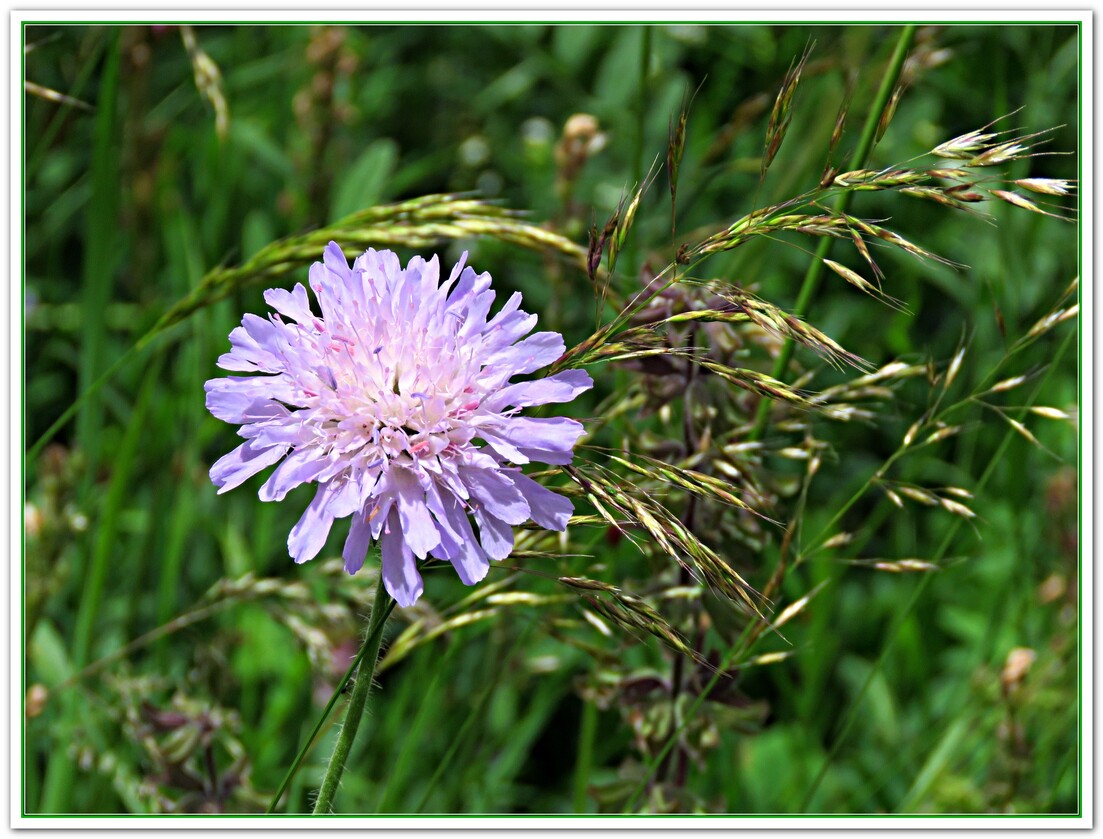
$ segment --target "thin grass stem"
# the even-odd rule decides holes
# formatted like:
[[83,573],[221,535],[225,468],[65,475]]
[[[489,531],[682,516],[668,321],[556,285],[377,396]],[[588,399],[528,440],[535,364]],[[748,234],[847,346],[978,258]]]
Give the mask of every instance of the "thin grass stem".
[[575,814],[582,814],[586,813],[590,775],[592,770],[594,745],[597,729],[598,710],[596,704],[588,701],[583,704],[582,716],[579,734],[579,742],[575,768],[574,779],[573,810]]
[[[800,812],[806,811],[840,748],[849,735],[857,718],[857,712],[876,675],[882,668],[892,647],[902,628],[914,610],[933,577],[929,574],[922,577],[908,603],[900,613],[892,628],[886,634],[883,646],[876,662],[850,705],[840,730],[802,802]],[[1023,409],[1021,416],[1025,416],[1029,407],[1037,400],[1050,375],[1058,366],[1077,333],[1074,329],[1065,336],[1045,376],[1040,380]],[[999,464],[1008,446],[1019,435],[1010,427],[1006,432],[998,448],[977,483],[975,492],[979,493],[985,486]],[[956,517],[931,561],[937,564],[943,559],[964,520]]]
[[446,772],[452,769],[452,765],[461,747],[465,744],[469,731],[478,722],[484,720],[484,713],[497,688],[501,683],[501,678],[513,660],[515,654],[527,636],[527,631],[518,634],[506,654],[499,657],[485,688],[478,700],[472,705],[471,709],[459,731],[454,736],[446,754],[439,762],[418,803],[411,812],[422,813],[433,791],[439,789],[439,782]]

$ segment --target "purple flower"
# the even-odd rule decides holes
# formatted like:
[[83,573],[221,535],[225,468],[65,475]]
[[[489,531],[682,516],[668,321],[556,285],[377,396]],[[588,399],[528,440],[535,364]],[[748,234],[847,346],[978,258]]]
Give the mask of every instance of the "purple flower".
[[574,369],[541,379],[512,382],[555,361],[566,350],[561,335],[551,332],[530,333],[538,318],[520,310],[521,294],[515,293],[495,316],[487,319],[494,297],[490,275],[465,267],[466,252],[442,284],[437,259],[413,258],[404,270],[394,252],[367,250],[350,268],[340,248],[331,242],[308,276],[321,313],[313,313],[305,288],[266,290],[264,299],[277,312],[266,319],[249,313],[229,335],[232,349],[217,360],[222,369],[266,375],[224,377],[206,382],[207,407],[216,418],[239,425],[244,443],[214,463],[209,475],[222,494],[267,467],[279,463],[259,492],[262,501],[278,501],[299,484],[318,483],[317,493],[288,538],[289,554],[299,563],[313,559],[323,547],[335,518],[353,517],[343,553],[346,571],[358,572],[373,539],[381,545],[383,582],[401,607],[413,604],[424,590],[416,561],[430,556],[451,562],[464,584],[472,585],[487,575],[490,560],[505,559],[513,549],[513,527],[529,519],[548,529],[565,530],[573,504],[524,475],[518,465],[528,463],[567,464],[584,427],[574,419],[518,417],[523,407],[570,400],[593,385],[588,373]]

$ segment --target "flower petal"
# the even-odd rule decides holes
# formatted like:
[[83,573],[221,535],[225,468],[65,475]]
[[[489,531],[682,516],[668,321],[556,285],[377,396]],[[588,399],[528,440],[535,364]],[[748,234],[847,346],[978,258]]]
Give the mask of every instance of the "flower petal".
[[462,479],[478,503],[472,505],[476,510],[485,509],[488,514],[511,525],[520,524],[529,518],[530,512],[528,503],[523,495],[512,482],[497,470],[461,468],[460,473]]
[[543,463],[551,465],[569,465],[573,460],[573,451],[569,450],[553,449],[544,449],[525,447],[520,450],[526,460],[520,462],[532,462]]
[[460,272],[458,280],[451,290],[446,302],[446,310],[463,315],[474,297],[489,288],[491,281],[489,273],[477,274],[471,267],[466,267]]
[[405,542],[399,525],[398,514],[392,508],[380,539],[382,562],[382,576],[386,589],[395,599],[399,606],[406,607],[413,605],[423,592],[424,588],[413,554]]
[[553,332],[541,332],[533,334],[510,347],[501,350],[488,357],[485,362],[487,367],[507,368],[511,372],[507,378],[534,372],[556,361],[565,351],[565,344],[561,334]]
[[341,281],[342,285],[347,285],[351,277],[351,273],[348,262],[341,247],[335,241],[330,241],[325,248],[323,252],[323,262],[325,267],[334,274],[337,279]]
[[509,417],[503,419],[493,430],[501,437],[523,451],[529,449],[570,452],[584,431],[582,424],[575,420],[563,417],[543,418],[519,417]]
[[263,501],[279,501],[284,499],[290,490],[304,483],[314,480],[328,464],[320,452],[313,448],[302,448],[294,451],[280,463],[259,491],[259,498]]
[[508,524],[476,507],[474,514],[479,528],[480,542],[490,560],[506,559],[512,551],[514,543],[513,529]]
[[393,495],[380,499],[378,503],[371,508],[367,515],[371,530],[372,538],[378,541],[381,537],[389,518],[389,514],[393,506]]
[[575,507],[571,500],[548,489],[520,472],[507,473],[518,489],[525,497],[530,507],[532,520],[541,527],[557,531],[565,530]]
[[236,371],[254,372],[258,371],[271,373],[282,371],[284,363],[279,353],[280,344],[278,331],[281,327],[270,321],[253,314],[246,314],[242,321],[242,325],[232,330],[229,336],[232,350],[218,358],[218,366],[224,369]]
[[213,379],[205,383],[207,410],[214,416],[222,421],[234,424],[246,424],[285,417],[290,413],[285,406],[266,397],[233,389],[227,389],[218,383],[226,379]]
[[265,447],[255,446],[254,441],[247,441],[219,459],[210,469],[209,475],[213,483],[219,488],[218,495],[235,488],[260,471],[278,461],[288,450],[288,446],[279,446]]
[[[496,296],[495,291],[488,290],[472,296],[463,315],[465,321],[457,334],[458,339],[464,343],[471,341],[473,336],[481,333],[486,328],[486,317]],[[487,285],[489,285],[489,275],[485,275],[487,279]]]
[[408,470],[399,468],[394,470],[395,483],[397,487],[396,502],[403,540],[419,559],[424,559],[430,551],[440,543],[440,537],[425,502],[425,493],[416,478]]
[[431,555],[439,559],[450,560],[460,553],[464,536],[462,530],[457,530],[446,511],[446,505],[462,508],[455,496],[450,493],[443,494],[436,480],[430,480],[426,489],[426,505],[434,518],[436,528],[440,538],[439,544],[431,550]]
[[284,289],[269,289],[264,292],[264,301],[275,310],[301,324],[310,325],[314,318],[306,288],[300,283],[296,283],[292,291],[288,291]]
[[582,370],[567,370],[546,378],[512,384],[498,391],[483,401],[481,406],[487,410],[496,412],[507,407],[525,407],[550,403],[560,403],[573,401],[579,394],[593,387],[593,380],[587,372]]
[[220,394],[225,394],[252,401],[260,399],[276,401],[291,405],[298,404],[302,393],[301,389],[292,379],[285,375],[265,376],[234,377],[230,376],[210,380],[205,383],[208,407],[228,404]]
[[[482,580],[489,571],[490,565],[488,558],[476,539],[469,520],[459,501],[453,496],[449,496],[444,499],[443,512],[444,518],[455,537],[455,551],[449,559],[464,585],[472,585]],[[445,532],[443,525],[440,532]]]
[[478,435],[496,452],[508,461],[517,464],[525,464],[530,462],[530,458],[519,448],[490,428],[484,426],[479,429]]
[[354,574],[363,566],[371,541],[370,527],[364,510],[353,515],[350,531],[345,543],[343,550],[344,568],[347,573]]
[[296,563],[304,563],[314,558],[322,550],[328,537],[334,518],[328,507],[332,485],[327,483],[320,486],[313,499],[300,519],[289,533],[288,542],[289,553]]

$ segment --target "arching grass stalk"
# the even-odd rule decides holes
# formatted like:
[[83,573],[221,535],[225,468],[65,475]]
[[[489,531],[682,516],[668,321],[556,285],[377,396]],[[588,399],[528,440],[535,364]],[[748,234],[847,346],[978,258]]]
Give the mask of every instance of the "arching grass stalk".
[[[857,718],[857,713],[876,675],[882,670],[888,655],[902,628],[914,610],[930,582],[932,575],[924,575],[919,582],[910,600],[885,637],[884,644],[874,666],[870,671],[850,706],[828,753],[805,795],[801,807],[801,812],[806,812],[842,745],[848,737]],[[1020,419],[1025,418],[1030,407],[1034,405],[1048,381],[1078,334],[1078,330],[1071,330],[1062,341],[1046,373],[1038,383],[1020,411]],[[978,494],[987,484],[1017,433],[1013,428],[1008,428],[998,448],[977,482],[974,491]],[[965,519],[957,518],[950,526],[932,561],[938,563],[944,558]]]
[[[330,813],[335,795],[360,724],[370,692],[385,622],[396,604],[394,599],[389,595],[381,579],[377,584],[375,601],[370,615],[366,638],[360,653],[353,692],[347,709],[345,722],[341,729],[326,771],[313,812],[314,815]],[[334,698],[341,692],[339,687]],[[290,773],[284,784],[290,780]]]
[[[916,25],[910,24],[903,28],[872,106],[867,116],[860,139],[849,165],[853,169],[863,169],[875,142],[878,125],[899,78],[916,31]],[[796,318],[803,318],[818,288],[824,263],[833,242],[832,237],[823,237],[820,242],[806,273],[792,313]],[[785,340],[772,372],[772,377],[780,381],[790,363],[795,347],[794,340],[790,337]],[[771,402],[768,398],[759,402],[755,423],[749,438],[753,442],[761,439],[767,427]],[[853,192],[848,190],[839,194],[834,206],[835,211],[841,214],[847,212]]]
[[[747,625],[723,657],[720,665],[688,708],[682,719],[663,746],[649,761],[642,777],[624,808],[625,813],[633,812],[647,785],[702,705],[720,680],[732,666],[744,660],[761,634],[755,627],[761,626],[752,622]],[[880,671],[901,629],[918,604],[932,577],[925,574],[886,636],[878,660],[858,692],[821,767],[805,795],[799,812],[806,812],[839,749],[848,736],[857,717],[857,711],[876,674]],[[1077,332],[1072,331],[1063,340],[1047,370],[1021,410],[1021,416],[1026,416],[1030,408],[1037,400],[1053,372],[1059,365]],[[1013,429],[1008,429],[997,451],[976,483],[975,489],[978,493],[987,484],[1016,433]],[[936,563],[944,558],[964,519],[955,519],[931,560]],[[836,522],[868,489],[882,470],[878,470],[844,506],[831,522]],[[831,524],[814,539],[812,547],[821,544],[830,529]],[[902,454],[904,449],[893,454],[894,460]]]

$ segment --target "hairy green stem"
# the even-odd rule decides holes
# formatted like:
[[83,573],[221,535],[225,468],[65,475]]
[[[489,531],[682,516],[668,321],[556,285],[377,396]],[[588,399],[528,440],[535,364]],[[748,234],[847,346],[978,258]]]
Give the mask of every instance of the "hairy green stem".
[[[878,124],[899,78],[916,31],[916,25],[908,24],[902,30],[871,109],[866,119],[860,139],[850,163],[850,169],[862,169],[873,147]],[[818,289],[824,263],[832,245],[833,237],[823,237],[806,272],[792,315],[803,318]],[[788,367],[795,349],[795,344],[791,337],[786,339],[772,371],[773,378],[780,381]],[[764,398],[759,402],[755,423],[749,439],[755,441],[761,439],[767,427],[771,402]],[[847,212],[853,192],[848,190],[839,194],[833,207],[838,214]]]
[[[365,643],[332,693],[331,697],[309,736],[301,747],[266,810],[266,814],[272,814],[295,775],[317,737],[354,674],[368,649],[368,641],[373,640],[370,632]],[[381,639],[384,622],[396,605],[392,599],[386,608],[384,618],[376,628],[375,633]],[[382,588],[382,583],[377,584]]]
[[355,686],[347,710],[345,722],[341,729],[326,771],[313,812],[314,815],[331,813],[333,801],[347,762],[370,692],[382,636],[383,625],[393,608],[394,603],[380,578],[377,587],[375,602],[371,612],[366,638],[359,657],[360,662],[356,672]]

